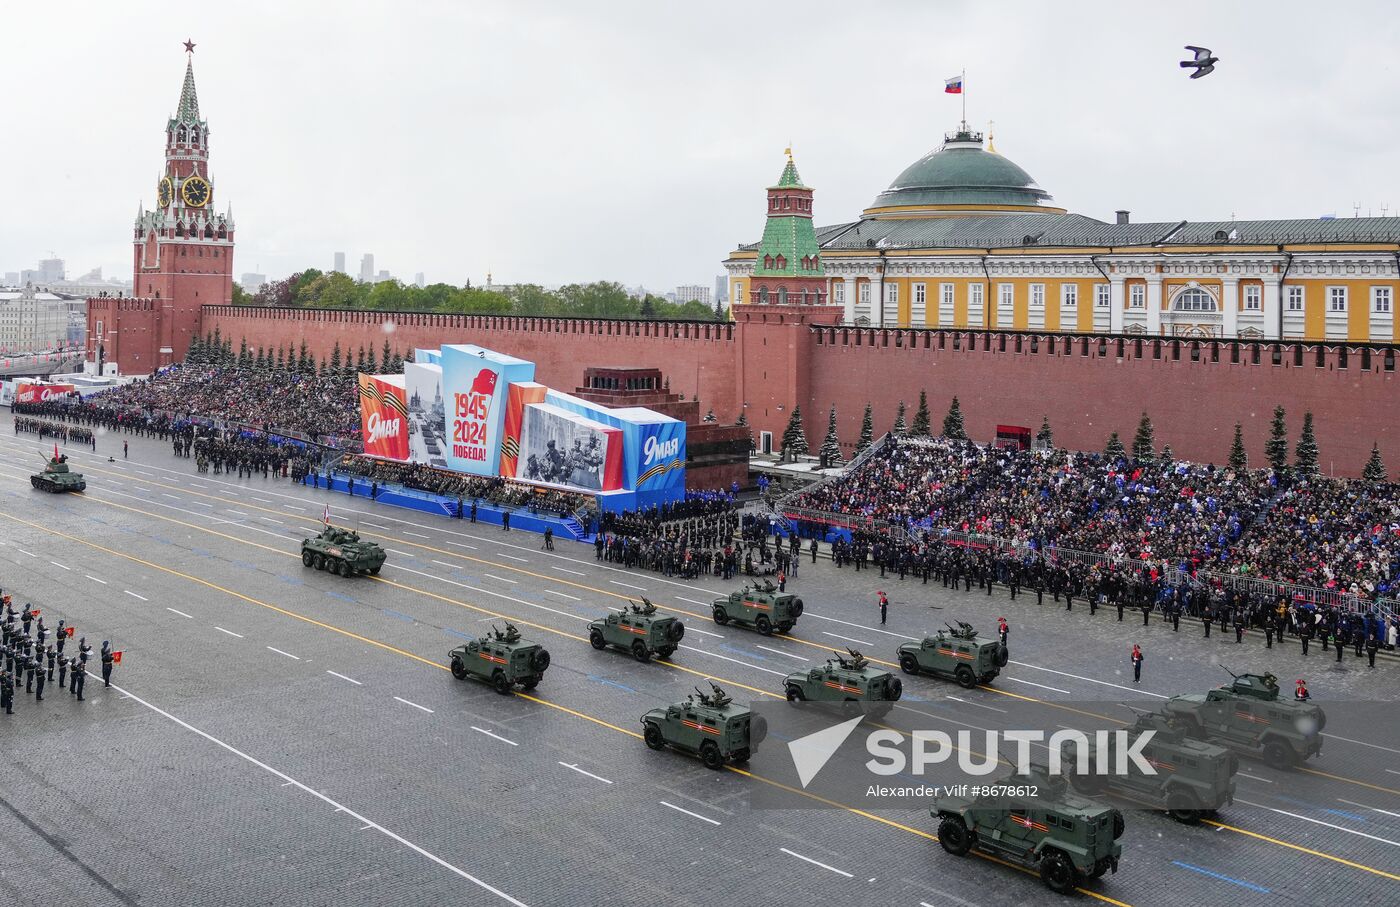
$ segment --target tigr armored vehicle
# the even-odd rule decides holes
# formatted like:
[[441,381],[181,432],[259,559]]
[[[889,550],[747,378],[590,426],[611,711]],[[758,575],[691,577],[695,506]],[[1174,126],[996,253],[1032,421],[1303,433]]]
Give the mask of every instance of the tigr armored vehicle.
[[728,761],[740,765],[748,760],[766,734],[766,723],[761,716],[752,715],[749,708],[735,704],[720,687],[711,682],[712,691],[709,695],[698,690],[684,701],[665,708],[652,709],[642,716],[645,743],[650,749],[658,750],[668,745],[684,752],[698,756],[708,768],[719,770]]
[[898,648],[898,655],[901,668],[907,674],[927,673],[941,678],[954,680],[966,689],[980,683],[988,683],[996,677],[1008,658],[1006,647],[995,639],[980,637],[970,624],[959,620],[957,628],[946,624],[947,631],[942,630],[918,643],[905,643]]
[[1242,755],[1261,759],[1276,770],[1294,768],[1309,758],[1320,754],[1323,741],[1321,732],[1326,720],[1322,708],[1311,703],[1280,699],[1277,679],[1271,674],[1235,674],[1232,682],[1204,693],[1179,695],[1166,701],[1161,710],[1171,725],[1190,736],[1223,746]]
[[[1078,772],[1074,742],[1066,741],[1061,748],[1063,763],[1071,784],[1078,791],[1089,796],[1106,794],[1119,797],[1135,806],[1166,811],[1174,820],[1193,825],[1205,815],[1233,802],[1236,785],[1233,777],[1239,766],[1239,757],[1222,747],[1187,736],[1170,726],[1162,714],[1140,712],[1135,723],[1125,726],[1129,748],[1148,730],[1154,734],[1141,750],[1141,755],[1157,774],[1140,771],[1132,760],[1125,760],[1128,770],[1126,776],[1105,765],[1105,774],[1098,774],[1092,761],[1088,762],[1089,774]],[[1115,734],[1108,737],[1110,759],[1117,761],[1120,738]]]
[[499,694],[509,694],[517,683],[529,691],[537,687],[550,663],[550,655],[543,646],[523,638],[515,626],[507,621],[506,630],[500,631],[493,626],[490,634],[455,648],[449,652],[451,671],[455,678],[463,680],[470,676],[490,683]]
[[973,848],[1038,869],[1045,886],[1060,894],[1072,892],[1083,878],[1096,878],[1111,870],[1116,873],[1122,849],[1118,841],[1124,829],[1123,813],[1073,793],[1064,779],[1051,776],[1042,768],[1033,768],[1029,774],[1015,774],[988,786],[991,792],[967,796],[937,796],[931,814],[939,820],[938,839],[945,852],[961,857]]
[[33,488],[55,493],[86,490],[86,483],[83,474],[71,471],[67,463],[67,455],[57,455],[48,459],[42,472],[31,475],[31,484]]
[[777,586],[770,581],[765,581],[762,586],[745,586],[743,590],[730,593],[728,597],[714,600],[712,604],[713,620],[721,626],[731,622],[743,626],[751,626],[766,637],[774,632],[785,633],[790,631],[803,610],[803,601],[793,594],[778,592]]
[[792,673],[783,678],[786,696],[791,703],[806,700],[850,703],[869,702],[880,703],[879,712],[887,712],[902,695],[902,681],[887,671],[870,666],[868,660],[857,651],[848,648],[848,657],[837,653],[822,666]]
[[684,634],[684,625],[675,616],[656,616],[657,607],[644,597],[641,605],[629,601],[629,606],[610,613],[605,617],[592,621],[589,625],[589,639],[594,648],[601,650],[611,645],[629,652],[639,661],[648,662],[654,654],[664,658],[671,657]]
[[378,544],[362,540],[355,531],[328,525],[316,537],[304,539],[301,550],[303,565],[321,570],[327,570],[345,577],[366,573],[377,575],[386,559],[386,552]]

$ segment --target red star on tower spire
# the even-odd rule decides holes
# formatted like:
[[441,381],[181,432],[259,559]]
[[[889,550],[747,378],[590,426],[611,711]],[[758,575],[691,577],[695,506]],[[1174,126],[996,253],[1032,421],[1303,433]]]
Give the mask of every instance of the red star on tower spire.
[[196,46],[196,44],[190,40],[187,39],[183,44],[185,50],[189,53],[193,53]]

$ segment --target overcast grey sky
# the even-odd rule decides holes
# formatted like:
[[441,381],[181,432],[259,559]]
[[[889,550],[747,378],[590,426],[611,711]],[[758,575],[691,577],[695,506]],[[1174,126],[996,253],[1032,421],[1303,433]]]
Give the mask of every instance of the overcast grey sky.
[[[1109,220],[1120,206],[1142,220],[1302,217],[1400,209],[1400,80],[1394,62],[1400,34],[1392,4],[1378,2],[1040,3],[996,2],[543,2],[294,0],[182,5],[98,2],[6,2],[0,10],[4,137],[0,137],[0,270],[30,267],[50,250],[67,259],[70,277],[101,263],[109,275],[131,276],[130,228],[139,201],[151,206],[162,162],[162,129],[178,98],[186,37],[193,38],[201,109],[212,129],[212,169],[219,206],[232,202],[239,232],[234,273],[259,270],[275,277],[307,266],[330,267],[333,251],[345,251],[353,273],[364,250],[404,280],[419,270],[438,280],[542,283],[613,279],[663,290],[680,283],[712,283],[728,250],[761,234],[765,187],[777,178],[790,140],[821,224],[852,220],[905,166],[935,146],[960,117],[957,97],[943,94],[943,79],[967,68],[968,120],[979,127],[995,119],[996,146],[1072,211]],[[1210,45],[1223,60],[1215,74],[1194,82],[1177,65],[1187,43]]]

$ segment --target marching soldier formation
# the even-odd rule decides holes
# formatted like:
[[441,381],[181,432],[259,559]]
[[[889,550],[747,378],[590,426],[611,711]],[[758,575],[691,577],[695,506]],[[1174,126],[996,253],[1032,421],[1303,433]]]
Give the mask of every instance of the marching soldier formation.
[[[89,662],[94,650],[84,637],[78,637],[76,652],[64,652],[76,630],[61,619],[53,632],[46,626],[41,611],[26,604],[18,613],[7,595],[0,600],[4,613],[0,621],[0,712],[12,716],[17,692],[33,695],[36,702],[44,702],[46,689],[51,697],[55,681],[59,691],[66,691],[79,701],[83,701]],[[113,665],[121,661],[121,653],[112,649],[109,641],[103,641],[100,656],[104,685],[109,686]]]

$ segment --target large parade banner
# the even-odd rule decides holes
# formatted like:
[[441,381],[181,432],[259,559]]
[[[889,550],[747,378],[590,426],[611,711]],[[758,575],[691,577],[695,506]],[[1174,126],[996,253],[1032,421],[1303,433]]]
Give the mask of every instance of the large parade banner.
[[20,404],[38,403],[61,399],[76,390],[75,384],[49,384],[20,382],[15,385],[14,402]]
[[364,451],[371,456],[406,462],[409,458],[408,410],[403,376],[386,375],[376,376],[360,373],[358,377]]
[[508,386],[512,383],[529,382],[534,379],[534,364],[473,345],[445,345],[441,350],[443,391],[447,406],[448,440],[446,459],[448,468],[481,476],[498,475]]

